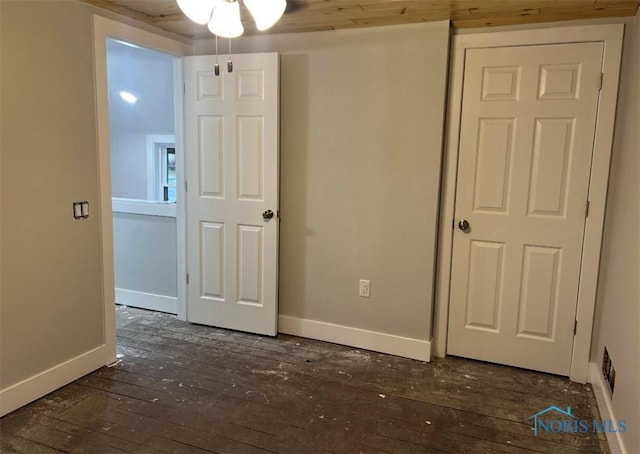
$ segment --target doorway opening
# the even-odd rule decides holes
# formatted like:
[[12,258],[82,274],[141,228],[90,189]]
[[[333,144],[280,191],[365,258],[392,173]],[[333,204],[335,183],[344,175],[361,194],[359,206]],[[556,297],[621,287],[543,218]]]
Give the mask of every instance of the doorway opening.
[[[192,46],[186,43],[120,23],[94,14],[93,21],[94,29],[96,96],[99,170],[101,242],[103,285],[105,364],[116,362],[116,291],[114,241],[114,210],[132,211],[134,205],[139,212],[134,214],[157,218],[175,218],[176,282],[177,290],[175,300],[165,300],[168,304],[166,311],[177,312],[178,317],[184,319],[185,315],[184,299],[185,291],[185,281],[176,277],[186,275],[185,238],[185,221],[184,194],[176,189],[183,186],[182,115],[181,90],[174,87],[182,87],[182,57],[192,53]],[[112,155],[111,132],[109,78],[107,63],[107,50],[110,40],[117,41],[122,46],[155,51],[173,59],[173,65],[162,70],[173,74],[173,117],[172,130],[161,133],[157,130],[147,134],[156,135],[173,135],[172,140],[164,143],[172,144],[175,152],[175,169],[176,203],[168,203],[158,200],[149,200],[147,178],[142,177],[142,185],[136,187],[140,198],[129,199],[112,190]],[[143,97],[136,96],[130,89],[124,88],[110,94],[133,106],[142,105]],[[142,152],[145,169],[147,160],[147,137],[138,147]],[[147,83],[151,83],[157,75],[149,75]],[[173,246],[166,245],[163,249],[167,254]],[[158,216],[158,211],[165,212],[166,216]],[[131,213],[123,213],[125,217],[132,218]],[[149,214],[148,209],[154,210],[155,214]]]
[[175,56],[144,47],[119,39],[107,38],[106,43],[112,200],[115,288],[116,304],[177,314],[177,288],[177,214],[178,196],[176,157],[175,69],[179,59]]

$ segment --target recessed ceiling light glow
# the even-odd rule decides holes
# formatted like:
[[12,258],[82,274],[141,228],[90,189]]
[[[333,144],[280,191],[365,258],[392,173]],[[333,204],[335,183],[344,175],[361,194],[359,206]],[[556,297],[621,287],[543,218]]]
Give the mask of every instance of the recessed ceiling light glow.
[[133,104],[137,102],[137,97],[131,93],[126,91],[120,91],[120,97],[125,101],[131,104]]

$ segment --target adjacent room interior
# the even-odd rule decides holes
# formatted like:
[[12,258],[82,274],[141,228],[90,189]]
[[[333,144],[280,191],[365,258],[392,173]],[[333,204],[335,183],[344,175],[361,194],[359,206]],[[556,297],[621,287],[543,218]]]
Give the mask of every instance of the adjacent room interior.
[[175,84],[174,73],[177,69],[176,57],[122,41],[109,38],[107,42],[107,64],[110,156],[111,160],[111,189],[113,204],[113,233],[116,303],[177,314],[177,194],[174,92]]

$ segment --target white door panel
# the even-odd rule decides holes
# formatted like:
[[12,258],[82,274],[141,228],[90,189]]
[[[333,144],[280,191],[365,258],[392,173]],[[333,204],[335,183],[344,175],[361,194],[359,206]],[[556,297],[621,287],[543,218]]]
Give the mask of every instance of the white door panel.
[[[569,375],[570,367],[585,216],[598,99],[603,47],[601,42],[468,50],[465,59],[464,87],[457,182],[448,347],[447,353],[565,375]],[[457,223],[464,218],[471,225],[467,231],[459,230]]]
[[188,191],[187,196],[187,256],[189,279],[187,294],[187,321],[269,335],[276,335],[277,313],[277,258],[278,218],[263,219],[262,213],[268,210],[278,213],[278,54],[231,55],[235,67],[232,74],[222,70],[220,76],[214,75],[215,56],[185,57],[185,129]]

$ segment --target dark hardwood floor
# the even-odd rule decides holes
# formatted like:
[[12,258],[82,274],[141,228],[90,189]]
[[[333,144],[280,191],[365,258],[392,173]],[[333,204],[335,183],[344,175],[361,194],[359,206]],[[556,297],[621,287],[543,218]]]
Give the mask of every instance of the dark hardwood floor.
[[501,453],[528,452],[586,453],[609,452],[604,435],[591,433],[545,433],[535,436],[530,416],[549,406],[569,407],[578,418],[593,419],[598,414],[591,386],[572,383],[566,378],[451,357],[427,363],[285,335],[269,338],[184,323],[169,315],[121,307],[117,308],[119,361],[114,366],[103,368],[0,419],[0,451],[32,454],[58,452],[120,453],[286,452],[290,453],[319,452],[351,453],[400,452]]

